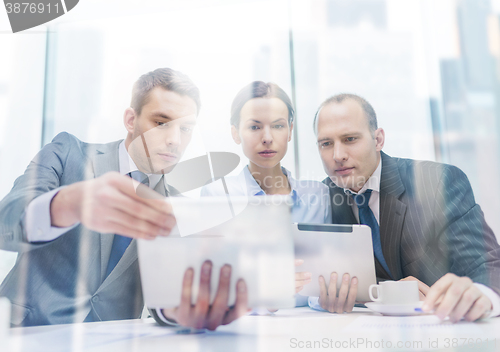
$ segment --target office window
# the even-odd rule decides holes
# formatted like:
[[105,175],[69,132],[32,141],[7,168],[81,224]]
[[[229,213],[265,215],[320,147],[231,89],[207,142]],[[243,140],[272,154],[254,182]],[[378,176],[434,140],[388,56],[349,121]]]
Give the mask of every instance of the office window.
[[[132,86],[140,75],[159,67],[171,67],[188,75],[200,89],[202,102],[198,125],[204,143],[196,145],[200,151],[229,151],[239,154],[242,160],[235,173],[248,162],[231,137],[229,120],[231,102],[238,91],[244,86],[255,80],[275,82],[291,95],[288,13],[288,3],[284,1],[243,2],[222,6],[207,6],[169,11],[162,13],[61,24],[54,28],[52,60],[50,64],[50,79],[53,89],[48,105],[46,142],[61,131],[67,131],[88,142],[106,142],[123,138],[127,135],[122,122],[123,111],[129,106]],[[283,164],[294,172],[293,141],[289,147],[289,152]],[[187,152],[186,158],[192,156],[195,151]]]
[[[38,29],[16,35],[0,34],[0,47],[2,51],[0,58],[0,170],[0,198],[4,197],[12,187],[15,178],[22,174],[31,159],[40,149],[41,140],[44,93],[44,81],[46,32],[45,28],[36,28]],[[0,250],[0,283],[14,263],[18,253],[7,252]]]
[[[188,158],[210,151],[230,151],[241,156],[241,163],[231,174],[238,173],[248,160],[231,138],[229,120],[231,103],[238,90],[253,80],[272,81],[281,86],[294,100],[297,114],[294,135],[282,164],[300,179],[323,180],[325,175],[317,149],[312,123],[317,107],[326,97],[343,92],[357,93],[367,99],[377,111],[379,126],[386,130],[385,152],[393,156],[446,162],[460,167],[467,175],[488,222],[499,237],[500,231],[500,188],[498,181],[500,170],[500,118],[500,2],[496,0],[319,0],[147,2],[136,9],[129,3],[120,8],[94,0],[88,1],[100,9],[100,14],[72,11],[61,22],[16,35],[0,35],[0,143],[0,197],[5,196],[36,152],[59,132],[66,131],[87,142],[106,142],[124,138],[126,133],[122,121],[124,109],[129,106],[132,85],[139,75],[159,67],[171,67],[189,75],[201,91],[202,107],[199,119],[199,139],[186,154]],[[0,252],[0,282],[13,262],[16,254]]]
[[489,224],[499,237],[500,223],[497,215],[500,211],[498,176],[499,172],[499,91],[500,33],[498,1],[480,0],[437,1],[423,0],[348,0],[313,0],[309,1],[291,0],[291,15],[297,112],[300,117],[298,124],[298,172],[301,178],[323,179],[325,175],[315,146],[315,138],[312,132],[312,122],[318,105],[329,96],[340,93],[354,93],[362,96],[372,104],[378,116],[379,127],[383,127],[386,133],[385,152],[392,156],[445,162],[458,166],[466,173],[472,185],[477,203],[481,205]]

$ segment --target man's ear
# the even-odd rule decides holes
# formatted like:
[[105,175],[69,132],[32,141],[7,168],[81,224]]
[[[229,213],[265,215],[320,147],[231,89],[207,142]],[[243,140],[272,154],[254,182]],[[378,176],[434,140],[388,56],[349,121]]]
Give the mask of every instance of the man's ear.
[[134,128],[137,117],[135,110],[130,107],[125,110],[123,120],[124,118],[124,124],[126,129],[129,133],[133,133],[134,132]]
[[240,143],[241,145],[241,139],[238,131],[236,127],[237,126],[232,125],[231,127],[231,131],[232,137],[235,143],[239,145]]
[[289,133],[288,142],[290,142],[292,138],[293,126],[294,128],[293,121],[290,125]]
[[377,151],[381,151],[384,145],[385,141],[385,133],[383,129],[382,128],[378,128],[374,133],[375,136],[376,148]]

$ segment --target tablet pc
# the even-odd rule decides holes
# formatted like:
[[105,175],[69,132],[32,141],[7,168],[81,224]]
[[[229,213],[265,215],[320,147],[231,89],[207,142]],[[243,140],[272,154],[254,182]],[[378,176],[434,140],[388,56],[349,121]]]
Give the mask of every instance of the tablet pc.
[[[204,229],[195,233],[173,233],[169,236],[151,241],[138,240],[138,253],[143,293],[146,305],[151,308],[165,308],[174,307],[180,304],[182,282],[185,270],[191,267],[195,271],[192,298],[194,304],[198,293],[200,268],[205,259],[213,262],[211,281],[211,303],[217,291],[220,269],[225,264],[230,264],[232,268],[229,301],[229,306],[235,303],[235,288],[237,280],[241,278],[245,280],[248,292],[249,308],[262,307],[282,308],[295,306],[295,280],[294,253],[290,207],[291,203],[288,197],[260,196],[258,197],[205,197],[198,199],[178,198],[169,200],[172,204],[175,216],[184,229]],[[214,217],[223,222],[215,225]],[[196,223],[196,226],[187,226],[187,222]]]
[[376,277],[371,233],[371,229],[365,225],[342,225],[320,224],[300,224],[293,224],[295,251],[296,259],[303,259],[304,263],[296,268],[296,272],[312,272],[312,282],[306,285],[298,294],[305,296],[319,296],[320,292],[318,280],[321,274],[328,285],[331,272],[338,272],[337,295],[339,290],[343,274],[347,273],[358,278],[357,301],[371,301],[368,294],[368,289],[371,284],[376,284]]

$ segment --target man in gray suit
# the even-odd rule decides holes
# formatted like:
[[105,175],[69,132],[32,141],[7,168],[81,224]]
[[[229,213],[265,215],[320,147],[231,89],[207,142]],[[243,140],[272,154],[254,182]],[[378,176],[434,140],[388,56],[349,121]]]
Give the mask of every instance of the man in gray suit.
[[[361,97],[350,94],[341,94],[327,99],[318,110],[314,123],[319,151],[325,170],[329,177],[323,181],[330,187],[330,198],[333,214],[333,224],[355,224],[361,222],[371,227],[374,246],[376,273],[379,280],[418,280],[421,293],[425,298],[423,310],[432,311],[442,319],[448,317],[455,322],[462,318],[471,321],[487,316],[500,315],[500,247],[479,206],[475,202],[472,190],[466,175],[459,169],[453,166],[426,161],[419,161],[391,157],[381,151],[384,145],[385,136],[383,128],[378,128],[375,111],[369,103]],[[344,274],[338,297],[327,292],[334,292],[337,274],[333,272],[328,288],[323,278],[320,284],[323,288],[319,303],[322,308],[334,312],[352,311],[357,288],[357,279]]]
[[[0,287],[0,296],[6,296],[12,303],[12,326],[27,326],[139,318],[143,309],[143,302],[137,256],[136,238],[153,239],[157,236],[167,236],[175,223],[171,207],[163,198],[177,192],[163,181],[163,174],[169,172],[177,163],[191,139],[191,132],[200,107],[199,90],[186,75],[170,69],[158,69],[140,77],[133,87],[131,106],[125,110],[123,119],[127,133],[126,140],[103,144],[87,144],[66,133],[61,133],[38,153],[22,176],[17,179],[11,191],[0,203],[0,248],[19,252],[17,262]],[[226,324],[247,312],[246,285],[241,279],[237,284],[237,300],[234,307],[227,308],[230,266],[224,266],[221,270],[218,292],[213,306],[209,306],[211,263],[206,261],[202,266],[199,293],[196,305],[191,306],[192,269],[187,270],[184,277],[181,306],[176,309],[150,311],[160,324],[214,329],[221,324]],[[158,280],[162,280],[162,273],[158,272]]]

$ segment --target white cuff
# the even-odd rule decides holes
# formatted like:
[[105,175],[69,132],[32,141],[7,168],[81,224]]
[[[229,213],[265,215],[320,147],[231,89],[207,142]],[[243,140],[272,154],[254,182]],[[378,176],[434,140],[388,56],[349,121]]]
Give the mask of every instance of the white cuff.
[[496,317],[500,315],[500,296],[494,291],[490,288],[482,284],[478,283],[474,283],[474,284],[483,294],[489,298],[492,304],[492,308],[491,313],[485,318]]
[[26,232],[27,240],[30,242],[47,242],[55,239],[78,225],[80,223],[77,223],[69,227],[55,227],[51,226],[50,206],[52,200],[59,191],[65,187],[63,186],[41,195],[31,201],[26,209],[26,212],[24,220],[24,227]]
[[310,308],[318,311],[327,312],[327,310],[325,310],[320,306],[319,301],[319,297],[314,297],[310,296],[309,298],[308,296],[308,304]]

